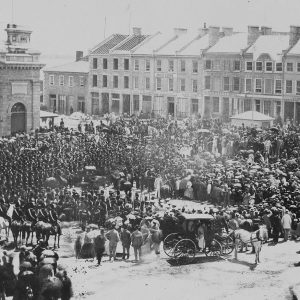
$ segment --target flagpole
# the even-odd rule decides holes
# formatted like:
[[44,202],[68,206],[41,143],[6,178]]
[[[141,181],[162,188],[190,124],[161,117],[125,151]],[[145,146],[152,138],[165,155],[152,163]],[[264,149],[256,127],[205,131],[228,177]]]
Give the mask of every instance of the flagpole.
[[104,40],[106,37],[106,17],[105,15],[104,24]]
[[130,36],[131,30],[131,16],[132,18],[131,13],[131,7],[129,7],[129,25],[128,32]]
[[13,25],[14,21],[14,0],[12,0],[12,8],[11,6],[12,10],[12,17],[11,15],[12,18],[13,19],[11,20]]

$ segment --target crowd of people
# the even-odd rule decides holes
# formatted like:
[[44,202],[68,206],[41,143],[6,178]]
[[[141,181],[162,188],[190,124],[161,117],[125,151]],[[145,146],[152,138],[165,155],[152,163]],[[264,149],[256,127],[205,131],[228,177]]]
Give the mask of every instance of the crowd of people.
[[[267,227],[274,244],[278,243],[279,236],[285,241],[300,236],[300,170],[299,166],[300,128],[292,126],[277,126],[267,129],[237,127],[223,124],[218,120],[209,120],[193,119],[178,121],[167,118],[143,120],[135,117],[125,119],[121,117],[115,120],[103,120],[96,126],[91,122],[74,130],[66,127],[63,121],[51,131],[43,130],[0,139],[0,201],[1,207],[12,204],[22,208],[51,208],[68,220],[79,220],[89,223],[94,222],[101,227],[101,234],[91,241],[86,240],[83,244],[91,244],[99,266],[103,257],[105,241],[109,239],[109,254],[112,262],[116,256],[116,245],[121,242],[123,249],[123,258],[128,258],[130,247],[133,246],[136,261],[140,259],[142,245],[147,241],[158,255],[162,237],[159,222],[145,222],[146,218],[154,220],[175,217],[181,213],[208,213],[224,217],[228,226],[233,230],[239,227],[243,220],[264,223]],[[168,198],[191,200],[198,202],[215,204],[215,209],[206,211],[172,206],[165,204],[162,200]],[[86,166],[94,166],[97,174],[106,177],[106,186],[83,186],[85,170]],[[108,232],[103,231],[110,217],[123,219],[122,225],[111,224]],[[56,179],[58,186],[54,188],[46,185],[49,178]],[[129,214],[143,223],[130,224],[125,222],[130,219]],[[76,254],[80,252],[83,246],[78,239]],[[157,214],[163,210],[163,216]]]

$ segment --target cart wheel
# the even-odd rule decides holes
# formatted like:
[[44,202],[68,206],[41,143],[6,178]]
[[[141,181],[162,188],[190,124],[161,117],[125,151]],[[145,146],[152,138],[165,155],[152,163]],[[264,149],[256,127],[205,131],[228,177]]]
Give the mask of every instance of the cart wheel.
[[222,247],[220,243],[217,240],[213,239],[209,245],[204,248],[204,252],[206,256],[218,256],[218,257],[222,255]]
[[224,255],[228,255],[232,253],[235,247],[235,245],[232,238],[229,236],[227,236],[222,242],[222,251]]
[[164,240],[163,245],[163,249],[167,256],[172,257],[174,257],[174,248],[175,246],[181,238],[179,234],[177,233],[172,233],[168,235],[167,236]]
[[182,239],[175,245],[174,252],[174,256],[176,260],[180,263],[187,262],[191,263],[194,260],[196,251],[196,246],[194,242],[192,240],[188,239]]

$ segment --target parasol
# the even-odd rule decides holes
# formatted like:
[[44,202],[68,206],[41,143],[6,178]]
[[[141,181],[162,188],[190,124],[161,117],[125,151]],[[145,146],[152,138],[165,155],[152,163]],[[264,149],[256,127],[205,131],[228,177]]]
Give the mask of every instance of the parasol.
[[276,127],[272,127],[269,129],[275,132],[279,132],[279,129]]
[[85,170],[96,170],[96,167],[94,166],[85,166]]
[[57,178],[51,177],[50,177],[46,179],[45,182],[45,187],[55,188],[59,187],[59,182],[55,179]]
[[207,129],[198,129],[197,132],[200,133],[209,133],[211,132]]

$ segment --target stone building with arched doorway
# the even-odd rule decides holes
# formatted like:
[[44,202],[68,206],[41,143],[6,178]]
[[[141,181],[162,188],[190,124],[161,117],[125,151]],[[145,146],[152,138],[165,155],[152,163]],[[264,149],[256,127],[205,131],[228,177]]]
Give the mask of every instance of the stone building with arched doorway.
[[40,120],[39,112],[40,110],[40,70],[44,65],[40,63],[40,52],[30,48],[30,43],[31,31],[15,24],[8,24],[5,30],[7,34],[7,40],[5,44],[0,44],[0,136],[9,136],[21,132],[29,132],[38,128]]

